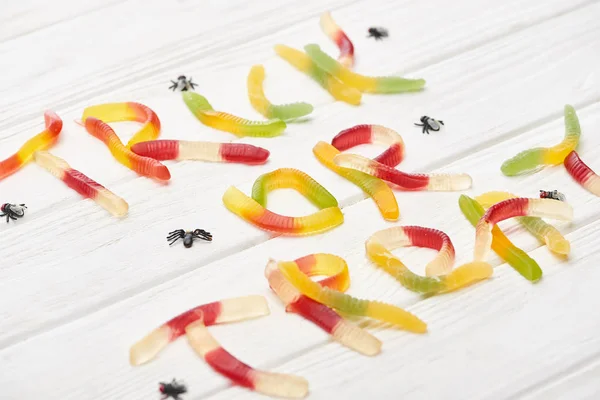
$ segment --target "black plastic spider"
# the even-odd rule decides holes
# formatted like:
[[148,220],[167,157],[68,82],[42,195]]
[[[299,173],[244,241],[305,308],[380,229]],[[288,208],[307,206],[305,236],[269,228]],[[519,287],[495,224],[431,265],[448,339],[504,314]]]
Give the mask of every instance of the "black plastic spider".
[[159,390],[162,395],[161,400],[164,400],[168,398],[172,398],[175,400],[181,400],[180,394],[187,393],[187,389],[185,385],[181,383],[178,383],[174,378],[170,383],[166,383],[162,382],[159,383]]
[[178,87],[182,91],[193,90],[197,84],[192,82],[192,77],[188,80],[185,75],[182,75],[178,77],[176,81],[171,80],[172,84],[172,85],[168,88],[173,90],[174,92]]
[[540,190],[540,198],[545,199],[552,199],[560,201],[565,201],[566,197],[561,193],[556,190],[550,191],[548,191]]
[[376,40],[381,40],[385,37],[388,37],[388,31],[384,28],[371,27],[368,30],[369,35],[367,36],[368,38],[372,37]]
[[185,231],[182,229],[170,232],[168,238],[167,236],[167,241],[170,241],[169,245],[171,245],[180,239],[183,239],[184,247],[188,248],[192,247],[193,241],[195,239],[201,239],[207,241],[212,241],[212,236],[209,232],[199,229],[192,231]]
[[423,124],[419,124],[415,123],[416,126],[421,126],[423,127],[422,132],[425,133],[429,134],[429,130],[435,131],[436,132],[440,130],[441,126],[439,125],[444,125],[443,121],[439,120],[436,120],[427,116],[423,116],[419,119],[422,123]]
[[18,218],[22,218],[24,215],[26,207],[25,204],[16,204],[4,203],[0,208],[0,213],[1,211],[0,217],[6,216],[6,220],[8,224],[10,219],[15,220]]

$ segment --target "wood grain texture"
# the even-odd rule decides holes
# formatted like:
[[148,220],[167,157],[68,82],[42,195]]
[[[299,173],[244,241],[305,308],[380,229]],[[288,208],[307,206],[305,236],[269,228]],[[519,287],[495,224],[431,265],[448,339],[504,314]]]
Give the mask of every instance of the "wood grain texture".
[[[592,380],[600,348],[594,336],[600,322],[594,316],[597,235],[600,201],[575,184],[561,166],[531,176],[511,179],[500,175],[500,162],[524,148],[556,144],[563,136],[562,106],[569,102],[578,109],[583,130],[580,154],[591,161],[600,157],[600,140],[592,133],[600,121],[600,88],[597,83],[600,5],[592,1],[458,1],[451,5],[436,1],[331,1],[327,6],[357,46],[357,72],[374,75],[400,73],[428,79],[426,92],[401,96],[366,96],[360,108],[333,102],[322,89],[273,55],[272,46],[280,42],[297,47],[313,41],[335,55],[335,46],[319,31],[318,16],[324,9],[321,1],[257,2],[247,8],[243,2],[129,1],[76,6],[65,18],[25,4],[8,15],[22,14],[27,26],[0,32],[0,60],[15,60],[0,78],[0,159],[8,155],[28,137],[41,130],[43,108],[52,106],[66,122],[61,141],[52,151],[129,202],[129,217],[119,222],[33,164],[0,183],[0,201],[25,201],[30,208],[26,219],[0,228],[3,250],[0,271],[0,381],[9,398],[112,399],[120,397],[147,399],[156,395],[156,382],[178,376],[190,384],[189,398],[259,398],[246,390],[234,388],[197,358],[182,338],[151,364],[134,369],[127,364],[127,348],[148,331],[185,308],[222,298],[250,294],[267,295],[273,315],[253,321],[210,328],[226,349],[255,367],[305,376],[310,382],[311,398],[442,398],[559,398],[563,393],[579,399],[599,393]],[[320,165],[310,151],[317,140],[329,141],[338,131],[358,123],[378,123],[398,130],[406,141],[407,159],[398,168],[408,171],[470,172],[475,182],[470,195],[500,189],[536,197],[538,189],[560,189],[577,211],[573,224],[557,224],[572,242],[573,255],[566,261],[557,259],[513,222],[501,224],[512,240],[532,254],[544,271],[543,281],[532,286],[494,255],[494,279],[457,293],[426,299],[407,291],[365,259],[363,243],[372,232],[390,226],[358,189]],[[330,252],[345,257],[350,266],[353,296],[389,301],[410,309],[430,324],[430,334],[417,336],[371,324],[369,329],[384,342],[383,355],[369,360],[329,341],[322,331],[296,316],[288,314],[270,292],[262,271],[269,257],[291,259],[313,252]],[[162,138],[245,142],[269,148],[272,157],[266,165],[256,167],[188,162],[168,163],[173,179],[167,187],[156,184],[115,163],[103,144],[70,121],[80,116],[84,106],[106,101],[139,101],[156,110],[163,125]],[[222,192],[231,184],[248,193],[255,177],[278,167],[297,167],[310,174],[338,198],[345,214],[345,224],[326,234],[307,238],[275,238],[239,220],[221,205]],[[318,106],[308,123],[291,124],[282,137],[271,139],[242,139],[204,127],[187,111],[179,95],[167,91],[168,81],[182,73],[191,75],[215,108],[260,120],[246,99],[245,77],[253,63],[266,65],[266,92],[273,102],[308,101]],[[449,233],[457,250],[458,264],[471,260],[474,230],[459,212],[456,193],[398,193],[402,223],[435,227]],[[164,237],[171,229],[206,228],[216,237],[214,243],[168,248]],[[299,216],[315,210],[302,196],[282,190],[270,195],[270,209]],[[422,135],[412,125],[423,113],[446,121],[444,130],[434,135]],[[420,249],[404,249],[401,257],[419,272],[434,253]],[[364,38],[367,24],[389,27],[390,41],[376,43]],[[134,123],[112,124],[124,141],[138,128]],[[35,56],[48,62],[19,67]],[[379,148],[359,148],[357,152],[373,156]],[[583,387],[575,393],[570,381]]]

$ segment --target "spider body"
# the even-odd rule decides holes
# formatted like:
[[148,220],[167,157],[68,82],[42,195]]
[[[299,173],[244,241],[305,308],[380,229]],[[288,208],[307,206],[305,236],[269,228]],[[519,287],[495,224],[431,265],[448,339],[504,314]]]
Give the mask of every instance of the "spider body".
[[430,129],[431,130],[436,132],[441,129],[441,125],[444,125],[443,121],[434,119],[427,116],[423,116],[419,119],[422,123],[423,124],[419,124],[415,123],[416,126],[420,126],[423,127],[422,132],[425,133],[429,134]]
[[192,231],[185,231],[182,229],[171,231],[167,237],[167,241],[170,241],[169,245],[171,245],[180,239],[184,239],[183,240],[184,247],[188,248],[192,247],[194,239],[199,239],[207,241],[212,241],[212,236],[209,232],[199,229]]
[[6,216],[7,223],[11,220],[16,220],[23,217],[25,212],[26,207],[25,204],[16,204],[4,203],[0,208],[0,213],[1,211],[0,217]]
[[172,84],[169,88],[170,89],[174,91],[178,89],[178,88],[182,91],[194,90],[195,86],[197,86],[197,84],[192,82],[192,77],[190,77],[188,81],[185,75],[178,76],[177,81],[175,81],[171,80]]
[[565,201],[566,197],[561,193],[556,190],[550,191],[548,191],[540,190],[540,198],[547,199],[552,199],[560,201]]
[[181,383],[178,383],[174,378],[170,383],[166,383],[162,382],[159,383],[159,392],[163,395],[161,399],[162,400],[169,398],[176,400],[181,400],[180,395],[186,393],[187,389],[185,385]]
[[372,27],[368,29],[368,31],[369,35],[366,37],[372,37],[376,39],[374,40],[381,40],[385,37],[388,37],[388,32],[386,29],[382,28],[374,27]]

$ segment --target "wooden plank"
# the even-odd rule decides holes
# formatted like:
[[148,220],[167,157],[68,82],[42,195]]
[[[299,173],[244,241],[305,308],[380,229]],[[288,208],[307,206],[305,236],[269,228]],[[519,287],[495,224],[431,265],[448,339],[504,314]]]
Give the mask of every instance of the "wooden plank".
[[[324,184],[346,207],[364,197],[355,187],[324,168],[309,153],[316,140],[327,139],[340,129],[365,121],[360,115],[349,116],[344,104],[333,104],[318,112],[317,116],[327,115],[327,120],[292,126],[283,138],[251,141],[272,150],[272,162],[262,167],[248,168],[239,166],[181,163],[170,166],[174,179],[169,187],[160,189],[154,183],[138,178],[111,159],[103,145],[78,128],[67,128],[64,135],[70,137],[55,148],[57,154],[127,199],[132,207],[129,217],[123,221],[114,221],[89,201],[82,202],[58,181],[32,165],[19,173],[19,185],[15,176],[5,180],[3,186],[17,197],[32,199],[29,223],[11,226],[10,236],[4,239],[7,250],[2,259],[10,267],[0,270],[0,291],[27,309],[28,313],[15,313],[11,307],[0,309],[0,313],[13,329],[0,333],[2,347],[49,329],[203,266],[224,256],[268,240],[269,236],[240,221],[222,207],[215,208],[227,186],[235,184],[247,192],[255,176],[279,166],[299,167]],[[577,85],[590,71],[590,50],[598,39],[597,24],[585,24],[586,18],[593,19],[598,6],[594,6],[535,27],[528,35],[516,35],[502,44],[494,43],[429,69],[425,76],[438,83],[420,96],[373,98],[364,108],[374,121],[393,127],[410,126],[427,98],[435,109],[443,109],[444,98],[454,96],[465,70],[469,67],[472,74],[483,76],[488,66],[499,62],[509,64],[508,59],[524,60],[533,45],[548,57],[560,60],[558,66],[548,67],[545,58],[534,62],[522,61],[520,69],[522,79],[502,85],[514,72],[503,70],[496,71],[487,84],[480,83],[460,90],[465,97],[461,108],[455,106],[443,117],[472,126],[472,131],[462,136],[453,127],[435,137],[416,134],[404,135],[410,155],[401,168],[408,170],[427,170],[456,154],[465,153],[494,142],[496,137],[520,133],[519,128],[527,125],[533,115],[557,115],[563,107],[552,98],[577,97],[581,103],[592,102],[599,93]],[[184,139],[214,137],[215,133],[201,127],[181,105],[156,94],[148,104],[165,116],[165,130],[182,133]],[[227,237],[227,241],[215,240],[209,249],[189,251],[179,248],[163,251],[164,235],[171,230],[186,227],[191,224],[202,226],[213,232],[216,238]],[[277,212],[304,213],[313,209],[297,197],[279,197],[284,205],[274,205]],[[217,83],[226,81],[223,72],[207,88],[208,98],[225,89]],[[545,97],[532,104],[528,92],[545,86]],[[576,70],[575,84],[559,80],[568,72]],[[447,149],[448,155],[431,162],[430,153]],[[401,196],[400,206],[405,214],[413,202]],[[489,88],[485,102],[476,96],[484,86]],[[406,111],[398,119],[392,98]],[[568,47],[572,56],[563,61],[559,55]],[[67,245],[60,246],[48,239],[57,236]],[[45,204],[51,204],[52,213],[41,215]],[[44,302],[38,303],[36,294],[44,292]],[[237,110],[250,105],[240,99]],[[298,157],[289,157],[289,148],[294,148]],[[23,186],[21,181],[45,183]],[[192,126],[203,134],[185,131]],[[553,39],[539,42],[554,31]],[[31,247],[38,251],[22,257]],[[493,115],[492,110],[503,110],[503,115]],[[75,253],[68,243],[78,243]],[[78,114],[65,114],[66,121]],[[376,210],[369,200],[365,207]],[[46,286],[48,281],[57,282],[51,287]],[[94,151],[82,152],[83,147]]]
[[[151,396],[157,382],[174,376],[186,380],[195,399],[214,394],[218,398],[256,397],[241,389],[227,389],[227,381],[215,373],[192,353],[184,338],[173,344],[151,364],[134,369],[127,365],[127,352],[130,345],[163,321],[192,306],[220,298],[251,294],[264,294],[269,300],[272,316],[252,321],[210,328],[214,334],[231,352],[250,364],[266,369],[299,374],[309,379],[312,396],[318,398],[364,393],[382,398],[393,386],[395,394],[413,399],[423,395],[451,396],[449,388],[460,387],[460,398],[482,398],[503,383],[502,391],[516,390],[518,385],[533,384],[550,369],[557,372],[584,353],[570,341],[561,339],[561,335],[572,335],[574,307],[593,307],[594,291],[574,285],[582,280],[591,286],[595,281],[594,255],[600,214],[597,210],[600,200],[585,193],[558,167],[537,174],[535,189],[527,178],[511,180],[508,189],[516,193],[535,193],[538,187],[555,186],[564,191],[576,211],[576,219],[572,226],[557,224],[563,232],[569,232],[573,252],[568,265],[554,257],[527,234],[512,224],[503,224],[513,241],[536,257],[546,274],[541,283],[532,285],[495,257],[490,261],[497,266],[493,280],[453,294],[426,299],[407,291],[365,259],[363,243],[372,232],[389,226],[367,201],[345,208],[345,224],[325,235],[302,238],[277,238],[224,258],[80,319],[0,351],[0,383],[17,382],[25,376],[36,376],[36,385],[17,384],[12,387],[28,398],[50,393],[72,399],[88,396],[99,399],[113,398],[127,388],[126,395],[141,399]],[[430,325],[430,334],[420,336],[372,325],[370,330],[385,343],[382,355],[371,359],[357,355],[328,340],[322,331],[294,315],[286,314],[277,299],[271,294],[262,272],[268,258],[291,259],[302,256],[308,252],[329,252],[341,255],[348,261],[353,282],[349,292],[354,296],[391,302],[414,311]],[[456,193],[407,193],[400,196],[405,212],[402,223],[435,227],[449,233],[457,250],[457,266],[471,258],[474,230],[458,210]],[[544,144],[547,138],[540,133],[562,131],[563,119],[558,119],[511,141],[459,161],[453,167],[469,168],[477,183],[497,173],[497,165],[489,163],[483,169],[481,159],[518,151],[525,146]],[[433,252],[415,249],[400,252],[404,261],[420,272]],[[584,133],[600,121],[600,104],[579,111]],[[573,340],[594,344],[597,321],[589,317]],[[592,160],[600,155],[597,136],[584,134],[582,153]],[[66,379],[78,370],[94,370],[76,381]],[[50,376],[42,373],[57,361],[62,367]],[[548,332],[549,340],[533,340],[540,331]],[[480,186],[473,190],[472,195],[498,187]],[[505,366],[510,361],[520,362],[518,371]],[[273,203],[290,198],[276,192]],[[474,374],[478,377],[464,384],[464,374]],[[560,330],[553,325],[555,320],[567,320]],[[485,377],[484,363],[496,373]],[[565,356],[559,365],[555,361],[556,353]],[[508,377],[498,382],[499,370]],[[511,338],[510,345],[502,343],[504,337]],[[440,384],[430,385],[431,375]],[[501,331],[507,334],[501,338],[496,333]],[[109,388],[101,382],[113,382]]]

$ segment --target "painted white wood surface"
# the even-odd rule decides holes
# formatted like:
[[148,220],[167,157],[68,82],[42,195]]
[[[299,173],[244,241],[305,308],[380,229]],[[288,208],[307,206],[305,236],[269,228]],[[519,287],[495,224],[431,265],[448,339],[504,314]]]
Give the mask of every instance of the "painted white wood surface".
[[[256,1],[117,1],[112,2],[63,0],[47,4],[23,1],[0,14],[0,159],[10,155],[25,139],[40,131],[43,109],[52,108],[66,121],[61,140],[53,152],[129,201],[130,213],[124,221],[115,220],[89,200],[84,200],[35,164],[0,182],[0,201],[26,202],[30,208],[26,219],[0,227],[0,384],[7,399],[153,399],[159,379],[183,378],[191,389],[186,399],[261,398],[245,389],[233,388],[193,353],[182,338],[150,364],[133,369],[128,363],[128,347],[152,328],[184,309],[220,298],[260,293],[268,297],[272,316],[210,329],[231,353],[255,367],[302,375],[310,381],[310,398],[498,399],[511,398],[594,398],[599,395],[597,376],[600,348],[595,292],[600,200],[578,187],[560,166],[521,178],[505,178],[499,171],[500,162],[526,147],[556,144],[563,136],[562,107],[569,102],[577,108],[583,129],[580,155],[599,169],[600,141],[593,129],[599,124],[600,6],[596,1],[400,1]],[[532,286],[494,255],[494,279],[457,293],[426,299],[407,291],[365,259],[363,242],[372,232],[394,224],[383,221],[374,205],[357,188],[320,165],[310,152],[315,143],[357,123],[379,123],[398,130],[406,142],[407,158],[399,168],[409,171],[459,171],[471,173],[475,183],[469,195],[500,189],[535,197],[539,189],[561,189],[575,208],[576,218],[572,224],[557,224],[573,245],[569,260],[559,260],[512,222],[501,225],[516,244],[531,252],[544,270],[544,280]],[[253,167],[189,162],[168,163],[173,179],[166,187],[137,176],[113,160],[104,145],[73,123],[85,106],[107,101],[139,101],[153,108],[162,119],[162,138],[223,141],[240,139],[202,126],[189,112],[178,95],[167,90],[170,80],[180,74],[192,75],[202,93],[219,109],[260,120],[246,98],[245,78],[252,64],[265,64],[267,94],[274,102],[309,101],[317,107],[309,122],[290,125],[281,138],[240,140],[269,148],[272,157],[266,165]],[[262,275],[267,258],[291,259],[313,252],[332,252],[348,260],[353,282],[349,293],[361,297],[385,300],[412,310],[429,324],[430,332],[422,337],[374,325],[370,329],[384,342],[382,355],[367,359],[331,342],[322,331],[297,316],[286,314]],[[229,214],[219,199],[230,184],[248,192],[256,176],[280,167],[300,167],[329,189],[343,205],[345,224],[325,234],[306,238],[272,237]],[[428,80],[427,91],[413,95],[365,96],[359,108],[335,102],[316,84],[273,55],[272,45],[282,43],[298,47],[313,42],[335,55],[337,50],[318,28],[318,15],[328,8],[356,44],[358,72],[374,75],[399,73]],[[429,226],[447,231],[457,248],[457,265],[471,258],[474,230],[458,210],[458,193],[397,193],[402,223]],[[199,226],[214,233],[215,242],[187,249],[167,246],[164,237],[170,230]],[[278,191],[268,200],[273,210],[301,216],[314,208],[294,192]],[[437,134],[423,135],[411,125],[424,113],[445,120],[446,128]],[[420,271],[432,252],[411,249],[400,252],[409,265]],[[364,37],[369,25],[388,27],[391,38],[378,44]],[[113,124],[125,141],[137,124]],[[357,149],[368,156],[381,149]]]

